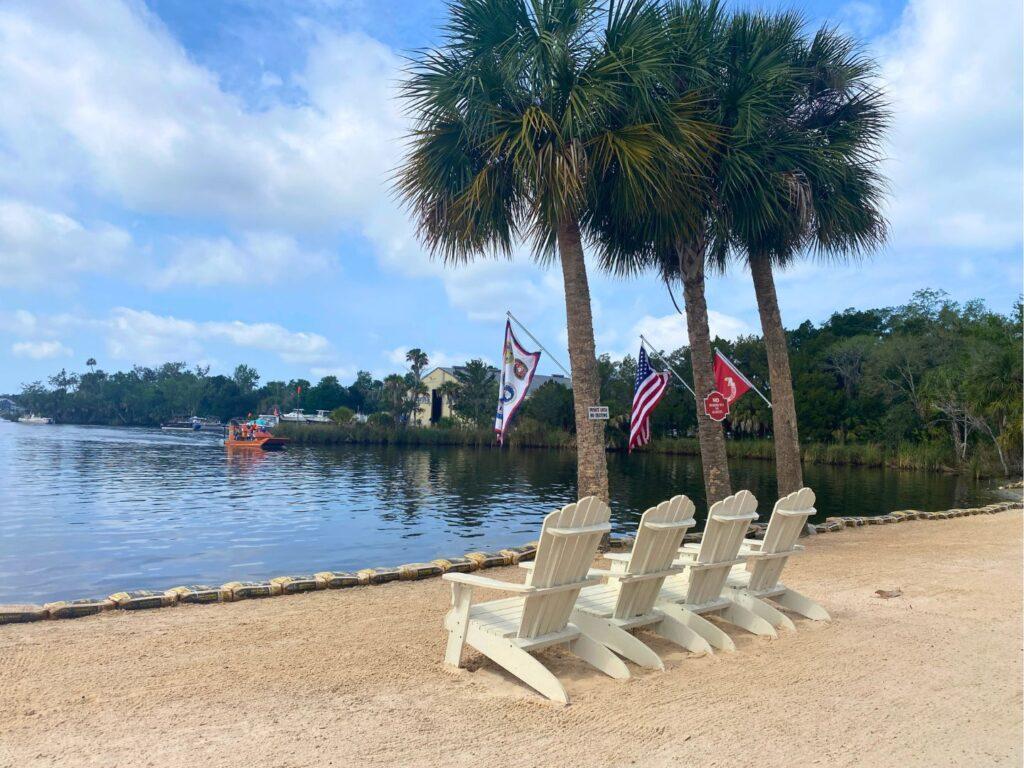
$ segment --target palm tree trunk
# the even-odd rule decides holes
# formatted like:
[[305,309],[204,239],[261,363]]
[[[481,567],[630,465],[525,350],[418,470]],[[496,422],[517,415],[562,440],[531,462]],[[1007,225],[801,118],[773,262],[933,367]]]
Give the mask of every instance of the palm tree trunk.
[[563,274],[576,430],[578,474],[578,498],[594,495],[607,502],[609,498],[604,428],[604,421],[592,421],[588,419],[588,407],[600,403],[600,380],[596,356],[589,287],[579,227],[577,221],[567,221],[560,224],[557,231],[557,242]]
[[680,271],[682,276],[694,387],[698,400],[696,405],[699,440],[707,504],[710,505],[730,495],[731,488],[723,424],[708,417],[704,411],[703,398],[715,388],[712,361],[712,354],[705,291],[705,268],[703,243],[689,244],[679,242],[677,246]]
[[782,323],[770,258],[751,254],[749,259],[767,354],[771,388],[773,428],[778,494],[782,496],[800,489],[803,483],[795,404],[786,335]]

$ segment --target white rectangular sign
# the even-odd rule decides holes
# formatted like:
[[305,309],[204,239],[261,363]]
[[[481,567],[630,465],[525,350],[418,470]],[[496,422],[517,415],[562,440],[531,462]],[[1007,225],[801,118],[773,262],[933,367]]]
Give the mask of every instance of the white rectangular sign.
[[609,420],[609,408],[606,406],[588,406],[588,420]]

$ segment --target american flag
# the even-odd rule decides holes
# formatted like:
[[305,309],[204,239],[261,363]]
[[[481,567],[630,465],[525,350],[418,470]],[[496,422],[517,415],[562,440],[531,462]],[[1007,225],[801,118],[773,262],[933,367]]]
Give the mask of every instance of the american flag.
[[660,401],[668,385],[668,374],[655,372],[649,362],[645,349],[642,345],[638,356],[635,390],[632,406],[630,433],[628,448],[630,452],[636,447],[644,446],[650,439],[650,414]]

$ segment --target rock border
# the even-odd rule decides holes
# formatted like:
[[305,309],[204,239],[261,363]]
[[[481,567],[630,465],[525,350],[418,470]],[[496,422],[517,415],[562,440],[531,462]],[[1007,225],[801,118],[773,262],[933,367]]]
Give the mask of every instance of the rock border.
[[[309,575],[280,576],[264,581],[245,582],[231,581],[220,586],[192,585],[174,587],[165,591],[134,590],[115,593],[106,598],[86,598],[53,602],[41,606],[36,604],[18,604],[0,605],[0,624],[21,623],[52,619],[76,618],[113,610],[142,610],[189,603],[200,604],[231,602],[329,589],[341,589],[399,581],[409,581],[437,577],[446,572],[469,572],[488,568],[512,565],[535,558],[538,542],[534,541],[520,547],[512,547],[493,552],[473,551],[464,555],[435,559],[429,562],[411,563],[393,567],[366,568],[355,572],[322,571]],[[873,517],[828,517],[823,524],[808,525],[808,533],[821,534],[867,525],[883,525],[915,520],[938,520],[1024,509],[1024,502],[1006,501],[975,508],[960,508],[931,512],[907,509]],[[631,549],[634,537],[611,537],[609,544],[611,550],[619,551]],[[757,539],[764,538],[768,523],[754,523],[749,527],[748,536]],[[687,533],[683,540],[689,543],[701,541],[701,533]]]

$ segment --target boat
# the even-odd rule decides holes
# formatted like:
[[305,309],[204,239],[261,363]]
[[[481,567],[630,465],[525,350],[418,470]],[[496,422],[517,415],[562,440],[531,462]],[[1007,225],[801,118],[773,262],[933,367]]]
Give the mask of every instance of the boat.
[[18,418],[18,422],[23,424],[38,425],[46,425],[54,423],[52,417],[38,416],[33,413],[26,416],[22,416]]
[[264,450],[280,450],[290,441],[286,438],[273,436],[268,430],[267,425],[258,419],[239,424],[234,422],[227,424],[224,442],[225,447],[229,449]]
[[219,420],[200,417],[193,417],[189,419],[173,420],[161,425],[161,429],[165,431],[181,431],[185,432],[200,431],[222,431],[224,426]]
[[296,409],[279,416],[280,421],[292,423],[331,423],[331,419],[327,410],[317,410],[315,415],[306,415],[302,409]]
[[275,413],[276,414],[260,414],[257,420],[262,422],[269,428],[273,428],[279,425],[280,419],[279,415]]

